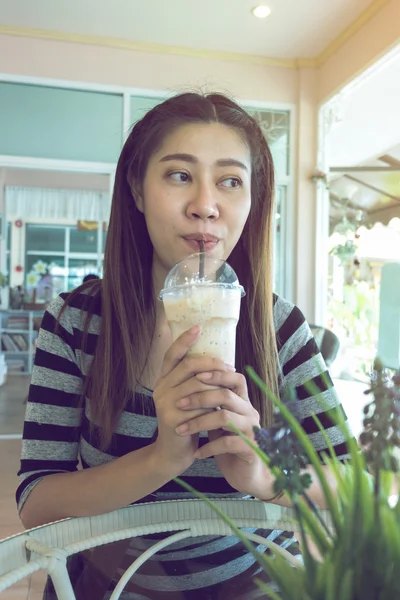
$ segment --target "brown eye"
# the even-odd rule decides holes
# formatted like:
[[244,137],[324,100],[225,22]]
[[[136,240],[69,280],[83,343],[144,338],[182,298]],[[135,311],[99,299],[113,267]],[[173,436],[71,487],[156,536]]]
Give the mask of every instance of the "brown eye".
[[183,183],[190,181],[190,177],[188,173],[184,172],[172,172],[174,173],[170,173],[169,176],[172,180]]
[[221,182],[222,187],[233,188],[238,188],[243,186],[242,181],[238,178],[234,177],[230,177],[225,179]]

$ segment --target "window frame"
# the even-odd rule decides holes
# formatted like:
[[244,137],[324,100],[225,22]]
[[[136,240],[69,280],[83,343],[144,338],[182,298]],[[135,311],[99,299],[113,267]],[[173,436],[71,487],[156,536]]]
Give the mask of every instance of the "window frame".
[[[285,177],[278,177],[275,185],[286,185],[286,196],[283,222],[283,253],[280,257],[280,268],[283,275],[281,285],[277,291],[288,299],[293,301],[295,276],[294,265],[294,231],[295,233],[294,170],[296,141],[296,109],[294,104],[275,102],[264,102],[242,99],[237,100],[245,108],[253,110],[282,111],[290,111],[289,175]],[[120,94],[123,99],[123,116],[121,148],[130,130],[133,119],[130,113],[131,97],[136,96],[163,100],[173,95],[172,90],[154,90],[123,86],[69,81],[21,75],[0,74],[0,81],[33,85],[100,92],[112,94]],[[110,178],[110,198],[112,193],[116,164],[112,163],[87,162],[83,161],[46,159],[20,156],[2,156],[0,158],[0,166],[7,168],[29,168],[33,169],[107,174]],[[11,279],[14,285],[20,284],[22,278],[17,276],[11,266]],[[25,256],[25,250],[21,248],[22,255]]]

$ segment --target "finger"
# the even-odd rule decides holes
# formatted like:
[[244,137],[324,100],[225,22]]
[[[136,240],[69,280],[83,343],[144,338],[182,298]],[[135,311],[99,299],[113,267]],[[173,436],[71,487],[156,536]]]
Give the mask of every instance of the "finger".
[[250,435],[253,426],[248,417],[236,414],[224,409],[221,410],[209,412],[193,419],[188,420],[176,428],[176,433],[180,435],[192,435],[204,431],[213,431],[221,429],[232,432],[231,424],[246,435]]
[[[191,410],[190,405],[190,397],[197,394],[201,394],[203,392],[215,390],[220,390],[221,388],[206,385],[202,383],[194,377],[184,382],[180,385],[176,387],[171,389],[171,396],[177,408],[182,408],[186,407],[188,411]],[[200,402],[195,405],[200,407]]]
[[220,359],[214,357],[194,355],[190,356],[186,355],[167,376],[168,378],[168,387],[177,387],[200,372],[211,372],[216,370],[227,371],[225,372],[232,371],[233,367]]
[[187,412],[180,411],[180,414],[178,414],[176,420],[176,424],[179,426],[185,423],[188,419],[188,414],[190,420],[195,419],[205,414],[214,412],[213,409],[204,409],[202,410],[198,410],[187,413]]
[[175,340],[165,354],[162,367],[161,377],[165,377],[169,373],[179,364],[190,348],[197,340],[200,334],[201,327],[198,324],[185,332]]
[[239,456],[244,461],[251,463],[256,459],[256,455],[252,449],[238,436],[223,435],[198,449],[194,455],[196,459],[204,459],[225,454],[231,454]]
[[190,394],[185,395],[176,401],[176,407],[186,411],[200,409],[212,409],[223,408],[235,413],[242,415],[252,416],[253,411],[255,411],[250,403],[236,395],[233,391],[227,388],[206,388],[195,391]]
[[195,375],[200,381],[209,385],[228,388],[234,391],[236,395],[248,401],[248,392],[246,379],[243,374],[229,371],[211,371],[198,373]]

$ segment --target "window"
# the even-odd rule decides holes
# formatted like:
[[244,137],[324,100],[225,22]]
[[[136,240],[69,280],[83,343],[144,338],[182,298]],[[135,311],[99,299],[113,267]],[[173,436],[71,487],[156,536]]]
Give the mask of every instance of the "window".
[[[91,223],[89,227],[67,225],[48,225],[27,223],[26,228],[26,234],[25,287],[28,295],[32,300],[47,301],[64,291],[70,291],[81,284],[84,276],[90,273],[101,275],[106,232],[104,232],[102,223],[97,224]],[[41,283],[47,275],[51,276],[51,285],[46,287],[46,293],[51,297],[47,298],[40,294]]]
[[130,104],[130,122],[133,124],[139,120],[148,112],[158,104],[163,101],[163,98],[151,97],[144,97],[137,96],[131,97]]
[[92,231],[90,230],[80,230],[76,228],[70,228],[70,252],[87,253],[97,253],[97,230]]
[[28,224],[26,230],[26,246],[32,252],[36,251],[57,252],[64,252],[65,246],[65,227],[54,226],[54,227],[44,225]]
[[0,82],[0,155],[24,156],[68,160],[107,162],[116,162],[121,149],[122,137],[123,95],[82,90],[4,82]]
[[67,270],[68,274],[68,290],[73,289],[81,285],[84,276],[90,273],[94,274],[98,274],[97,259],[93,258],[85,258],[69,258]]
[[290,290],[287,283],[291,276],[289,265],[289,253],[287,249],[288,231],[289,224],[293,217],[288,210],[290,171],[290,110],[274,110],[251,108],[247,108],[248,112],[257,120],[268,142],[274,162],[276,186],[276,206],[275,211],[276,222],[274,244],[274,288],[277,293],[290,298]]
[[290,111],[268,110],[248,109],[248,112],[256,119],[262,130],[268,142],[272,155],[277,179],[289,175],[290,169]]

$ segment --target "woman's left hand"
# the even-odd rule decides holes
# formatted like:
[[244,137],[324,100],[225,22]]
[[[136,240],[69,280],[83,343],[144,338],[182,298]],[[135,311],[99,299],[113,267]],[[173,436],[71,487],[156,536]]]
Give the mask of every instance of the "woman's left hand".
[[227,423],[231,423],[247,437],[254,442],[253,426],[260,426],[260,416],[249,400],[247,386],[245,378],[241,373],[215,371],[211,373],[200,373],[195,376],[202,382],[210,386],[209,390],[193,394],[177,402],[177,407],[183,410],[208,409],[217,409],[188,421],[177,428],[177,433],[184,436],[196,434],[202,431],[208,431],[209,443],[198,449],[195,456],[199,459],[203,459],[214,456],[222,475],[233,488],[243,493],[255,496],[260,498],[259,491],[265,497],[265,490],[270,490],[273,496],[273,476],[254,452],[239,436],[234,434]]

